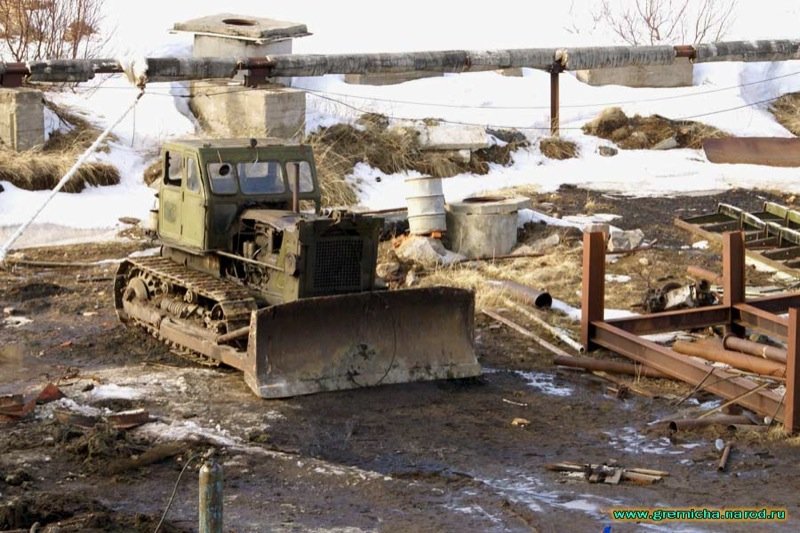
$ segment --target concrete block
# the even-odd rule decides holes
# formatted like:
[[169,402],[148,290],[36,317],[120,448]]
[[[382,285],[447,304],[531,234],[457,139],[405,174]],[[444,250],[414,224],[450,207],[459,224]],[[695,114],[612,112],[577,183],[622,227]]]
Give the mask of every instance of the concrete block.
[[17,151],[28,150],[41,145],[45,142],[44,116],[44,108],[41,91],[27,88],[20,88],[16,89],[0,89],[0,142],[7,147]]
[[417,132],[420,149],[425,150],[447,151],[476,150],[489,147],[489,140],[485,128],[481,126],[470,126],[440,123],[428,123],[421,121],[412,122],[401,122],[392,126],[393,128],[410,129]]
[[693,65],[687,58],[677,58],[673,64],[667,65],[636,66],[615,68],[583,70],[576,71],[576,76],[579,80],[592,86],[613,85],[620,85],[632,87],[678,87],[691,86],[693,82]]
[[190,107],[203,125],[212,134],[225,137],[271,137],[289,140],[298,140],[304,135],[306,106],[305,92],[280,86],[261,89],[244,89],[224,84],[216,84],[209,86],[206,81],[193,86],[192,91],[194,96],[190,101]]
[[380,86],[397,84],[409,81],[426,78],[443,76],[444,73],[419,71],[411,71],[413,72],[391,73],[369,74],[345,74],[344,81],[349,84],[366,85]]

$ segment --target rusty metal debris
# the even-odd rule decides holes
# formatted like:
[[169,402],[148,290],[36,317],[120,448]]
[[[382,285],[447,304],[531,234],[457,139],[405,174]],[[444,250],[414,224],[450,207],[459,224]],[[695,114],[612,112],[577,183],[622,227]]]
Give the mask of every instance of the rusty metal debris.
[[615,361],[602,360],[584,357],[564,356],[556,356],[553,361],[555,365],[565,366],[573,368],[580,368],[592,371],[602,371],[628,375],[638,377],[661,378],[668,378],[669,376],[657,370],[641,365]]
[[96,414],[86,414],[67,409],[55,409],[54,415],[58,421],[64,424],[86,428],[91,428],[99,423],[104,422],[117,429],[130,429],[147,423],[151,421],[151,417],[148,411],[141,409],[113,413],[106,415]]
[[[584,233],[584,252],[582,299],[582,340],[587,349],[603,347],[661,371],[668,375],[715,394],[772,420],[782,421],[787,432],[792,433],[800,429],[800,398],[796,386],[800,378],[797,359],[800,348],[800,293],[789,293],[745,301],[745,261],[744,254],[745,234],[741,232],[723,234],[723,254],[724,302],[720,305],[611,320],[604,320],[604,245],[602,232]],[[785,395],[769,388],[770,381],[761,383],[726,370],[712,367],[642,337],[649,334],[707,327],[724,326],[740,335],[749,329],[788,341],[785,389]],[[781,315],[789,311],[788,319]]]
[[703,148],[709,161],[713,163],[744,164],[752,164],[779,167],[800,167],[800,139],[794,138],[754,137],[727,137],[725,138],[707,139],[703,144]]
[[622,481],[629,481],[638,484],[651,484],[660,481],[665,477],[669,476],[668,472],[664,471],[640,468],[627,468],[613,465],[577,463],[573,462],[561,462],[545,465],[548,470],[562,473],[582,475],[587,482],[594,483],[618,484]]
[[718,212],[673,220],[675,225],[712,242],[721,243],[723,232],[743,231],[747,256],[784,272],[797,275],[800,268],[800,225],[800,212],[773,202],[765,202],[760,212],[748,212],[729,204],[720,203],[717,208]]
[[32,412],[37,404],[42,404],[51,402],[59,399],[64,396],[60,389],[52,383],[49,383],[40,390],[31,392],[24,394],[11,394],[0,396],[0,422],[12,422],[26,416]]
[[671,346],[674,351],[712,361],[724,363],[738,369],[769,377],[780,378],[785,377],[786,368],[784,364],[774,361],[724,349],[721,342],[708,341],[688,342],[678,340]]
[[787,360],[787,353],[785,349],[773,346],[762,344],[745,339],[740,338],[733,335],[726,335],[723,340],[723,344],[724,348],[741,352],[755,356],[785,364]]
[[570,357],[571,355],[563,350],[545,340],[522,326],[502,315],[496,310],[491,310],[485,309],[481,311],[491,318],[513,329],[524,336],[530,338],[543,347],[555,355]]
[[706,280],[699,280],[698,282],[685,285],[673,282],[656,289],[648,289],[644,299],[643,305],[646,310],[651,313],[684,308],[693,308],[713,305],[718,302],[716,295],[712,292],[710,283]]
[[726,470],[731,451],[732,446],[729,442],[723,450],[718,466],[718,471],[723,472]]

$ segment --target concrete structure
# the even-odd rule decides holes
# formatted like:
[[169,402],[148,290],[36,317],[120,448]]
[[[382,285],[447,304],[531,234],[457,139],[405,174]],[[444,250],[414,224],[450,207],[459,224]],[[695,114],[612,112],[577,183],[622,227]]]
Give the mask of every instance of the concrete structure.
[[512,250],[517,241],[517,222],[519,209],[529,207],[530,199],[520,197],[507,199],[495,197],[475,197],[447,204],[447,224],[450,249],[471,258],[491,257],[506,255]]
[[592,86],[613,85],[621,85],[631,87],[678,87],[691,86],[693,82],[693,64],[686,58],[676,58],[673,64],[663,65],[629,66],[614,68],[604,68],[576,71],[576,76],[579,80]]
[[[224,83],[192,82],[190,107],[207,130],[214,135],[238,137],[274,137],[297,141],[304,133],[306,104],[305,93],[288,88],[292,78],[275,78],[269,80],[270,84],[262,88],[250,90]],[[239,58],[256,57],[279,54],[292,54],[292,39],[310,35],[305,24],[224,13],[174,24],[174,31],[194,33],[193,57],[235,57]],[[234,81],[243,81],[247,72],[241,71],[234,77]]]
[[189,103],[192,110],[205,128],[213,134],[225,137],[272,137],[290,140],[299,140],[305,132],[305,92],[281,86],[274,86],[266,88],[248,89],[224,84],[212,85],[205,83],[194,87],[194,96]]
[[43,97],[41,91],[23,88],[15,89],[0,89],[0,142],[6,147],[18,151],[28,150],[45,143],[44,113]]

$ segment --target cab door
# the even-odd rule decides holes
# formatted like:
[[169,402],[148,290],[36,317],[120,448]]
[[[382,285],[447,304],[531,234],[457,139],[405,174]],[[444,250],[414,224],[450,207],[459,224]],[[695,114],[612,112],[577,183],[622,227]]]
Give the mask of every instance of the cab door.
[[181,238],[182,214],[182,184],[184,172],[184,166],[183,155],[174,151],[167,151],[164,156],[164,165],[163,180],[159,195],[159,236],[166,241],[180,242]]
[[207,207],[198,162],[195,155],[188,155],[184,161],[185,168],[182,192],[182,242],[187,246],[205,250],[206,222]]

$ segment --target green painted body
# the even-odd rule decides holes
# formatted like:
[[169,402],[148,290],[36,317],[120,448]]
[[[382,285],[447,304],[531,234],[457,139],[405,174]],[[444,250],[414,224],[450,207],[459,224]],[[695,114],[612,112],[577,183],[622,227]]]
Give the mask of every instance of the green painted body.
[[[159,191],[158,234],[164,245],[163,255],[192,268],[220,277],[233,277],[247,285],[263,305],[273,305],[303,298],[368,291],[373,287],[379,233],[382,226],[382,219],[341,212],[320,214],[320,191],[311,147],[306,145],[271,144],[265,141],[254,144],[246,140],[178,141],[165,144],[162,150],[162,180]],[[313,212],[296,212],[292,210],[295,184],[299,185],[297,199],[301,206],[313,204]]]

